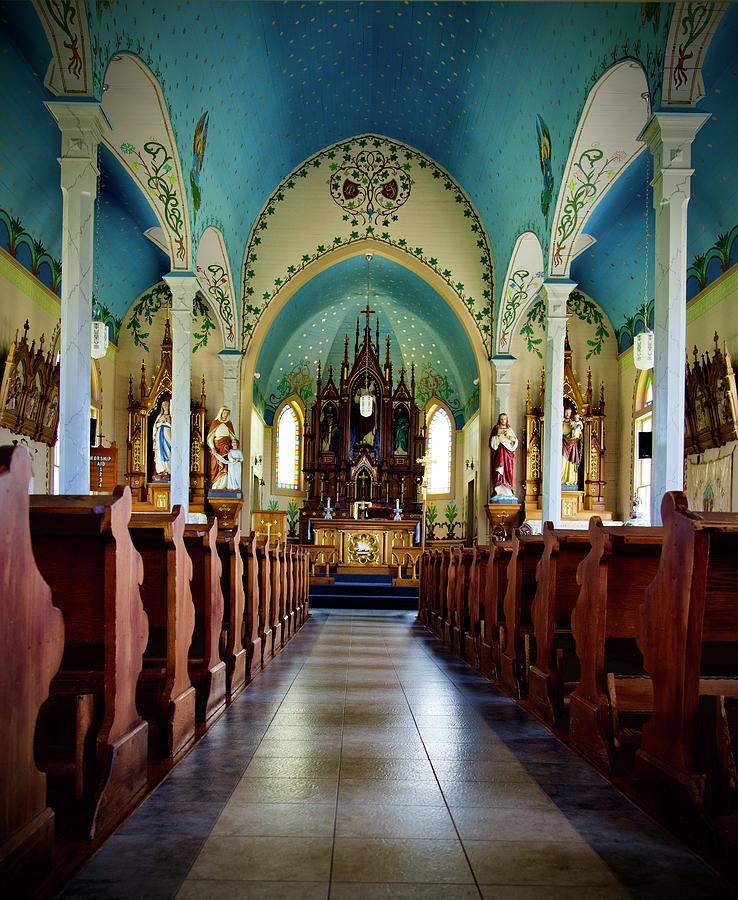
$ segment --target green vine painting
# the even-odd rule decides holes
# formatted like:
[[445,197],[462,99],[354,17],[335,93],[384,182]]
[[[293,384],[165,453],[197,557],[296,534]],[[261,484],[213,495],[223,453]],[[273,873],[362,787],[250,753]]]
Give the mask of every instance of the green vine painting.
[[53,257],[42,242],[33,237],[25,228],[19,218],[13,216],[4,209],[0,208],[0,223],[4,225],[7,236],[7,251],[14,259],[18,259],[19,252],[23,247],[28,251],[30,266],[24,265],[36,279],[44,283],[41,277],[45,267],[48,274],[49,283],[47,286],[58,295],[61,288],[61,262]]
[[[140,347],[148,353],[149,347],[150,329],[159,310],[171,307],[171,292],[165,282],[160,282],[140,297],[132,308],[131,315],[126,327],[130,331],[134,346]],[[193,330],[194,343],[192,353],[208,345],[209,335],[216,329],[209,305],[197,292],[193,301],[193,319],[195,323]]]
[[[603,313],[597,305],[578,290],[574,290],[569,297],[567,304],[567,310],[570,315],[575,315],[582,321],[594,327],[594,336],[587,339],[588,351],[585,358],[589,360],[592,356],[601,354],[605,341],[610,335]],[[541,329],[545,330],[545,300],[540,294],[530,307],[519,333],[526,339],[526,346],[529,353],[534,353],[542,359],[542,351],[543,337],[539,336]]]

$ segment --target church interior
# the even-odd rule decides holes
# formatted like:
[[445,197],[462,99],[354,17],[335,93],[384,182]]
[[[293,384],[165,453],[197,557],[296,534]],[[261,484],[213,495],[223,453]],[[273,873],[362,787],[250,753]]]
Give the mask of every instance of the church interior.
[[0,0],[0,601],[1,605],[0,882],[4,897],[525,900],[736,897],[738,882],[738,385],[738,3],[167,0]]

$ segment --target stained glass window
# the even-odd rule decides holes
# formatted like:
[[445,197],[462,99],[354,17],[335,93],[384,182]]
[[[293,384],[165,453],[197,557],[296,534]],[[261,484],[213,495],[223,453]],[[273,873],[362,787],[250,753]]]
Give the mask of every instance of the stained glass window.
[[428,494],[447,494],[451,492],[452,425],[445,408],[439,407],[433,414],[430,420],[428,431],[428,454],[430,458],[428,484]]
[[300,430],[298,417],[293,406],[288,403],[283,408],[279,416],[276,431],[276,454],[277,488],[299,490],[300,446]]

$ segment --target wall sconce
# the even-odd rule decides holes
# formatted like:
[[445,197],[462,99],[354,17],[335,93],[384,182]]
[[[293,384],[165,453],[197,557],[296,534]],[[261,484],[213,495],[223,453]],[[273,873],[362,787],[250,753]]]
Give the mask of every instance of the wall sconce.
[[474,470],[474,460],[472,459],[468,459],[470,460],[465,460],[465,466],[467,470]]
[[254,458],[254,466],[258,466],[262,464],[262,459],[264,458],[260,455],[255,457]]

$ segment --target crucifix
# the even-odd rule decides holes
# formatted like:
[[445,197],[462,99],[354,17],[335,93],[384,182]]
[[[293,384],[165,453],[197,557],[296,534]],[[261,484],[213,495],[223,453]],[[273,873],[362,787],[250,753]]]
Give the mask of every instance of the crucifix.
[[365,315],[366,317],[365,330],[369,330],[370,326],[370,322],[369,319],[370,315],[375,314],[376,311],[370,309],[369,304],[367,299],[367,303],[365,308],[359,311],[359,315]]
[[416,459],[416,463],[424,467],[423,478],[421,486],[423,499],[422,510],[421,548],[423,552],[425,550],[426,530],[427,495],[428,491],[428,477],[427,468],[433,461],[427,451],[424,456]]

